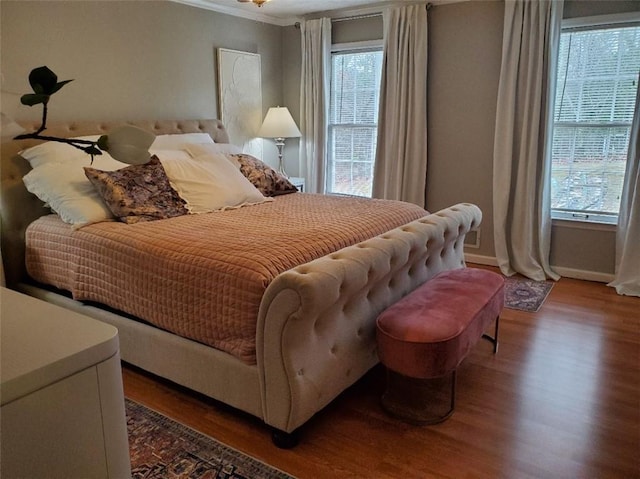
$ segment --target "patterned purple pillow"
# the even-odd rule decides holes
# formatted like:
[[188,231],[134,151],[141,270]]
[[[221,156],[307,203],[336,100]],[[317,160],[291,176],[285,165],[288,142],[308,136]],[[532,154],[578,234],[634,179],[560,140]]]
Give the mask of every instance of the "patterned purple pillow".
[[230,154],[229,157],[238,162],[242,174],[265,196],[273,196],[297,192],[298,190],[288,179],[258,159],[248,154]]
[[114,215],[122,221],[128,224],[132,224],[142,221],[149,221],[173,217],[188,214],[185,202],[171,186],[164,169],[158,158],[154,154],[148,163],[140,165],[134,165],[114,171],[103,171],[88,167],[84,168],[86,176],[92,183]]

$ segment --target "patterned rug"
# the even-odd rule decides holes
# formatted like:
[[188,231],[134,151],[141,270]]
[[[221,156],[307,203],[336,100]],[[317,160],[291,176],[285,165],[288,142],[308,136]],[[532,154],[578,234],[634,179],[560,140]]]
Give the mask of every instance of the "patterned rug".
[[291,479],[291,476],[170,419],[131,400],[125,399],[132,471],[133,479],[153,478],[171,479],[175,478],[204,479]]
[[505,307],[511,309],[529,312],[537,312],[540,308],[554,285],[553,281],[536,281],[520,277],[507,277],[505,280]]

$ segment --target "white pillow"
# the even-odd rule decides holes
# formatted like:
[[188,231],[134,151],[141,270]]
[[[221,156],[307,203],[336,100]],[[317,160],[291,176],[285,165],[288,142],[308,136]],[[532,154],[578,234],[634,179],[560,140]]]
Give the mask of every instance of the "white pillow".
[[[113,215],[85,174],[82,166],[88,166],[89,162],[79,161],[75,163],[68,162],[64,163],[46,163],[35,168],[22,178],[28,191],[34,194],[60,216],[63,221],[72,225],[75,229],[88,224],[114,219]],[[100,167],[97,159],[93,165]]]
[[[85,152],[68,144],[52,141],[48,141],[22,151],[20,155],[26,159],[33,168],[52,162],[60,163],[81,161],[87,159],[89,162],[81,166],[90,166],[106,171],[112,171],[126,166],[105,153],[95,156],[94,164],[90,165],[90,158]],[[211,136],[206,133],[190,133],[184,134],[160,135],[156,137],[150,149],[163,150],[183,150],[187,144],[213,143]],[[97,141],[101,135],[93,135],[74,138],[84,140]],[[116,166],[111,166],[110,160],[116,162]]]
[[185,148],[189,144],[213,144],[214,142],[210,135],[206,133],[187,133],[183,134],[174,134],[158,135],[155,139],[150,148],[150,149],[161,150],[180,150]]
[[[33,169],[48,163],[58,163],[73,162],[87,160],[86,167],[90,162],[90,156],[81,150],[70,145],[58,142],[48,141],[27,149],[20,152],[20,155],[28,161]],[[80,139],[94,141],[98,141],[99,135],[79,137],[75,139]]]
[[222,155],[209,155],[191,159],[178,158],[162,154],[158,156],[164,168],[172,186],[186,202],[190,213],[196,214],[257,204],[273,200],[262,195],[240,172],[237,168]]
[[191,159],[191,156],[184,150],[153,149],[153,148],[149,150],[151,155],[155,155],[161,160],[166,159],[170,159],[186,161]]
[[[186,151],[194,158],[202,155],[213,154],[242,154],[242,149],[238,146],[233,144],[213,143],[211,144],[190,144],[185,147]],[[232,161],[239,169],[239,164],[228,157],[228,161]]]

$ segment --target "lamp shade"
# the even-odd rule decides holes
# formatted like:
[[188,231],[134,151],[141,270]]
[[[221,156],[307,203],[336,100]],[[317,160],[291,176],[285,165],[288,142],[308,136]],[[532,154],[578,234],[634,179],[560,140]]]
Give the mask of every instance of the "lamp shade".
[[300,137],[301,133],[294,121],[287,107],[270,107],[265,117],[262,125],[257,135],[264,138],[287,138]]

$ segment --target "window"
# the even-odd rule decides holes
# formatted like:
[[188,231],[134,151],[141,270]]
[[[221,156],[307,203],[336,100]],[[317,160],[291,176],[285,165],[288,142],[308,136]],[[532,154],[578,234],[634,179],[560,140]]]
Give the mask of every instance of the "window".
[[337,193],[371,197],[372,192],[373,172],[376,150],[378,106],[382,63],[382,51],[377,49],[365,51],[337,51],[332,54],[332,65],[330,95],[330,109],[328,129],[328,148],[326,193]]
[[552,154],[551,196],[553,218],[616,223],[623,184],[640,67],[640,26],[615,26],[608,28],[599,27],[561,32],[555,103]]

